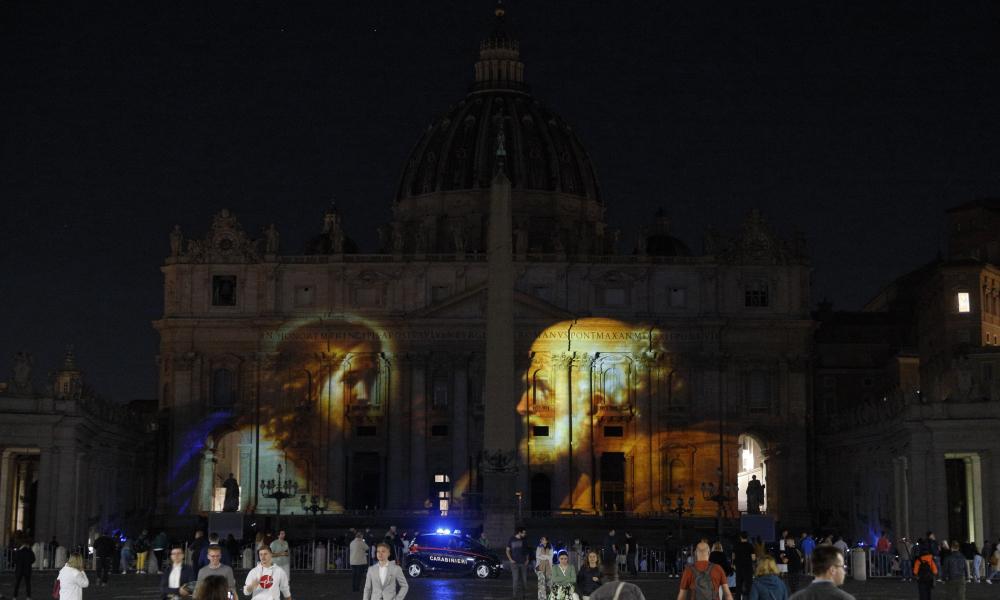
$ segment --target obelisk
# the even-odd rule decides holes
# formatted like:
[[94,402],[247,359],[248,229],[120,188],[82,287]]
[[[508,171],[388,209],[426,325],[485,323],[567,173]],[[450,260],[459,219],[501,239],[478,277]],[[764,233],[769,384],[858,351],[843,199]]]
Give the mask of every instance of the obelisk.
[[487,280],[486,351],[484,394],[485,411],[484,428],[484,448],[480,464],[483,475],[483,493],[484,527],[490,539],[505,540],[512,534],[515,523],[517,459],[515,429],[517,399],[515,395],[513,298],[514,272],[512,240],[511,185],[505,170],[506,152],[502,128],[497,137],[495,176],[491,183],[489,200],[490,204],[487,250],[488,275]]

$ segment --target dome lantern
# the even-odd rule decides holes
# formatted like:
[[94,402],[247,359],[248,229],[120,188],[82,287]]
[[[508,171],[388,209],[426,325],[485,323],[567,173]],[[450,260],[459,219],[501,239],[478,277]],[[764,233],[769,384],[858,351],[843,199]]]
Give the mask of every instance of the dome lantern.
[[506,21],[505,10],[500,0],[495,10],[495,19],[492,33],[480,43],[479,59],[475,64],[475,81],[472,87],[473,91],[486,90],[527,90],[523,77],[524,65],[520,60],[519,43],[509,32]]

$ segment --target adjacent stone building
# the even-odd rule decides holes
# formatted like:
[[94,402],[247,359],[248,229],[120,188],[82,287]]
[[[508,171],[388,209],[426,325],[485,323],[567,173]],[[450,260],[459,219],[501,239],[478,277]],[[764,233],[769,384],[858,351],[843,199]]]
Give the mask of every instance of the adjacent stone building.
[[940,539],[972,540],[980,544],[1000,527],[1000,505],[992,501],[1000,491],[1000,461],[997,438],[1000,427],[1000,386],[994,372],[1000,364],[1000,276],[997,226],[1000,222],[1000,200],[979,200],[948,211],[948,254],[890,283],[860,313],[833,312],[824,306],[817,315],[815,402],[816,441],[815,452],[817,523],[872,541],[881,529],[916,538],[933,529]]
[[[540,511],[660,514],[679,498],[696,497],[696,515],[715,516],[718,505],[703,498],[716,494],[725,513],[735,515],[746,481],[754,474],[767,483],[767,509],[786,522],[808,522],[806,437],[811,375],[813,322],[809,310],[809,267],[802,240],[782,238],[754,211],[736,232],[706,232],[703,252],[693,252],[672,234],[665,215],[656,215],[633,248],[624,248],[604,218],[616,203],[602,195],[594,166],[571,126],[529,92],[517,41],[508,32],[499,8],[494,30],[482,43],[470,91],[426,129],[405,164],[378,253],[359,254],[336,210],[326,213],[320,235],[295,252],[272,226],[254,240],[229,210],[219,212],[206,233],[186,238],[178,228],[171,234],[171,254],[163,267],[166,309],[155,325],[160,337],[160,407],[167,416],[171,456],[160,512],[188,514],[221,509],[223,479],[232,472],[241,484],[240,509],[272,513],[276,507],[257,482],[276,477],[278,464],[303,493],[327,499],[334,509],[386,509],[479,507],[485,471],[514,473],[507,496],[511,507]],[[490,294],[512,294],[512,322],[487,327]],[[504,219],[507,243],[488,244],[492,219]],[[489,439],[498,431],[513,431],[510,454]],[[511,385],[486,385],[491,372],[507,372]],[[511,361],[486,356],[510,344]]]
[[70,547],[87,542],[94,531],[137,530],[147,522],[155,507],[154,495],[157,476],[155,408],[138,403],[119,405],[101,399],[84,382],[82,371],[77,367],[73,351],[68,350],[60,367],[48,381],[33,375],[33,358],[23,351],[15,356],[10,380],[0,385],[0,542],[6,545],[15,532],[20,531],[42,543],[56,536],[60,543]]

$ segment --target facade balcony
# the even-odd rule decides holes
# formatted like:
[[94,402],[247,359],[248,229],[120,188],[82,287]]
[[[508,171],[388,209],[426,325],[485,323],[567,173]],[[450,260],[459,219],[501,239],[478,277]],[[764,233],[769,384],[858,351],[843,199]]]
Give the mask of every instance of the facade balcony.
[[629,404],[619,404],[606,402],[597,405],[597,409],[595,415],[599,423],[621,423],[630,421],[635,416],[635,409]]
[[550,402],[535,402],[530,405],[530,411],[532,415],[550,418],[554,416],[555,410],[554,404]]
[[348,406],[347,416],[350,420],[359,423],[372,423],[380,420],[383,415],[383,408],[381,404],[376,404],[366,400],[352,401]]

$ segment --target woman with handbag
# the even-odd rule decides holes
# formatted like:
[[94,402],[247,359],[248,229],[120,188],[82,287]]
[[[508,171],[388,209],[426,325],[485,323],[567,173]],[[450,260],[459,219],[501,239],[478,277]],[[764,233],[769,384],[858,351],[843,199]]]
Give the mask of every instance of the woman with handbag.
[[546,600],[548,596],[548,588],[551,582],[552,570],[553,549],[547,538],[548,537],[542,536],[536,549],[535,571],[538,578],[538,589],[537,596],[538,600]]
[[68,558],[66,565],[62,567],[57,577],[53,595],[55,597],[57,591],[59,600],[82,600],[83,596],[83,588],[89,587],[89,581],[84,570],[84,561],[82,555],[78,552],[73,552]]
[[577,600],[578,597],[575,591],[575,587],[577,579],[577,573],[575,567],[570,564],[568,553],[562,549],[558,554],[557,563],[552,569],[551,578],[551,589],[547,600]]

